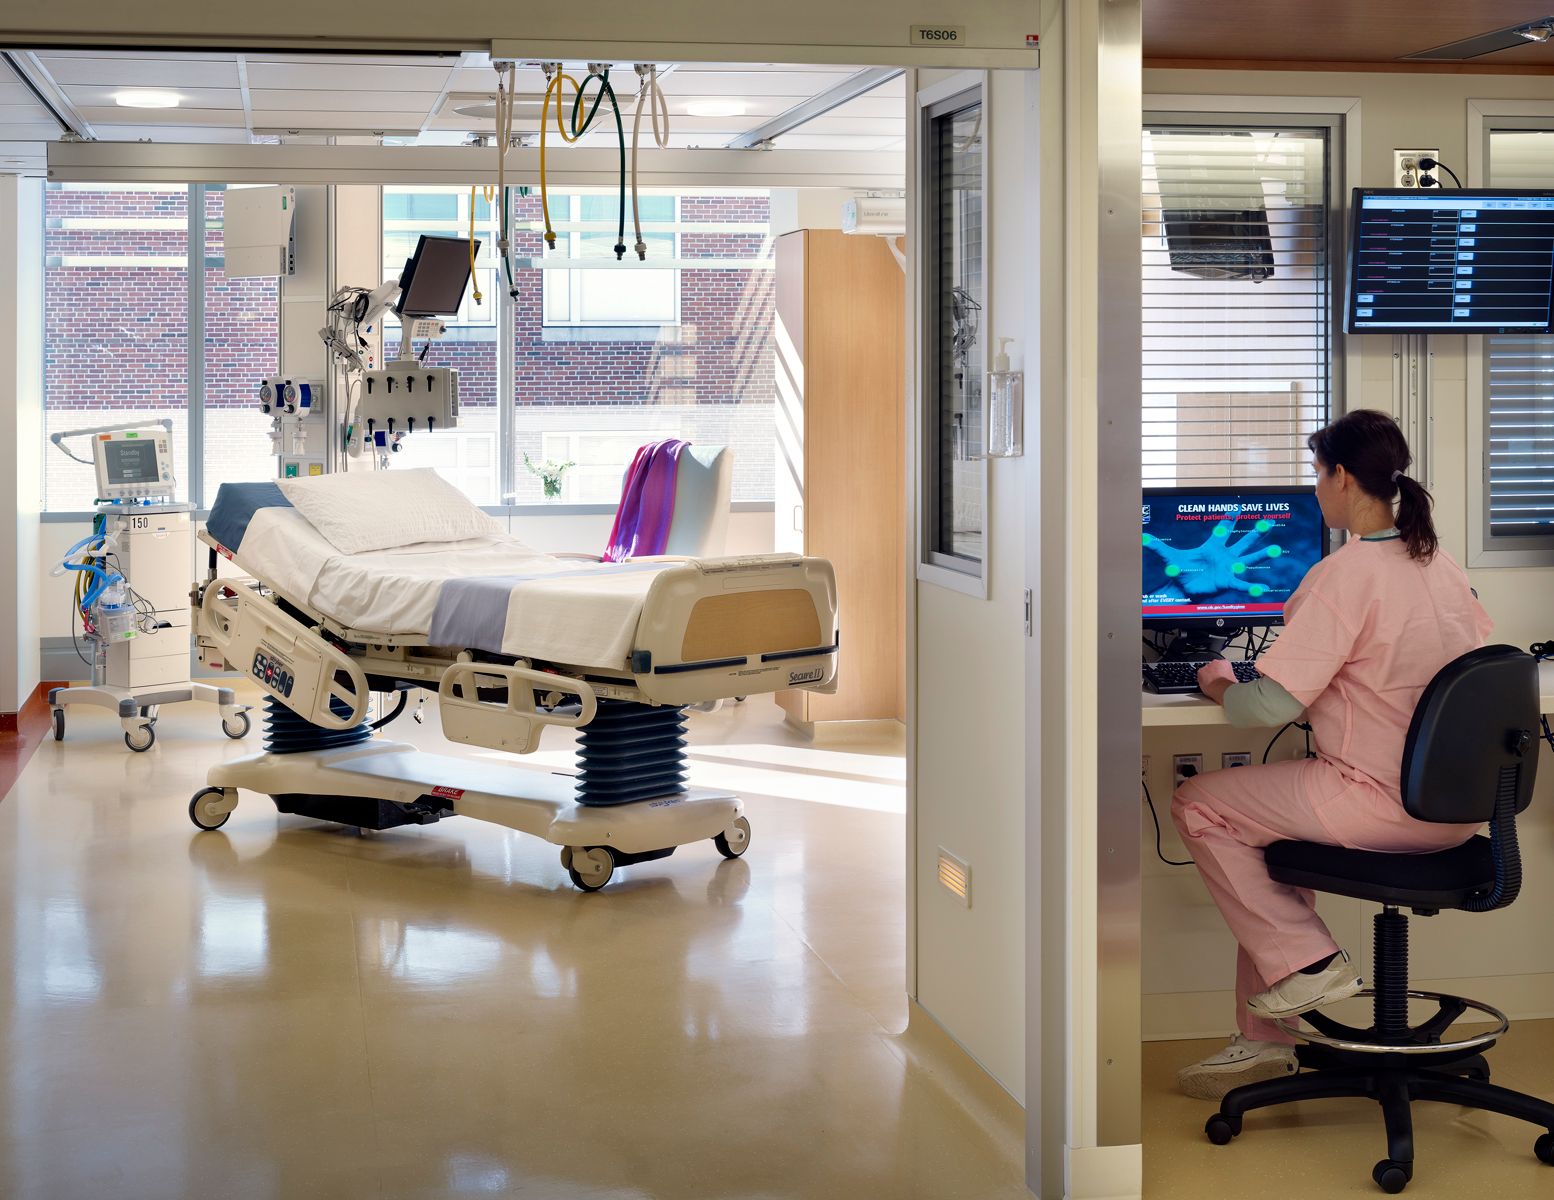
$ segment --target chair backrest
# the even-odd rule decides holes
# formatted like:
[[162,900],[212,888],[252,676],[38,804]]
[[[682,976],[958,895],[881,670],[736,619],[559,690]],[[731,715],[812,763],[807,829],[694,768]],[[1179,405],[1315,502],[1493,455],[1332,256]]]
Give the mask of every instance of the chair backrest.
[[1418,820],[1442,823],[1482,823],[1524,811],[1531,800],[1538,758],[1539,698],[1536,660],[1513,646],[1495,645],[1469,652],[1441,668],[1419,698],[1406,739],[1402,767],[1402,798],[1406,811]]
[[727,447],[691,445],[680,454],[677,463],[674,512],[665,547],[665,554],[692,557],[715,557],[724,553],[728,530],[733,463],[733,452]]

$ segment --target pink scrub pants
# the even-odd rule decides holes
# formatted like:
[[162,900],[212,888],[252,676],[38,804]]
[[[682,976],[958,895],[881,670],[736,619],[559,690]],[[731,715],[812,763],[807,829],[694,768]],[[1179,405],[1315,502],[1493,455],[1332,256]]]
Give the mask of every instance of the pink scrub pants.
[[1302,759],[1215,772],[1189,779],[1174,795],[1171,815],[1208,889],[1239,945],[1236,990],[1239,1030],[1248,1039],[1288,1043],[1293,1040],[1270,1021],[1255,1016],[1246,1000],[1296,971],[1334,953],[1339,948],[1315,909],[1314,893],[1272,881],[1265,866],[1263,848],[1279,840],[1300,840],[1371,851],[1417,853],[1443,850],[1464,842],[1479,827],[1421,822],[1407,815],[1400,802],[1373,785],[1350,780],[1325,759]]

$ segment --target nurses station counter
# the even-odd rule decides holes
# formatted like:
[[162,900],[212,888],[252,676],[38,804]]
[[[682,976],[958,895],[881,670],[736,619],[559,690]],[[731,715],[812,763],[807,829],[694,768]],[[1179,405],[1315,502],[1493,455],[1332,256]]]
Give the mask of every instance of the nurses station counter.
[[[1177,694],[1161,695],[1146,692],[1142,693],[1142,724],[1143,728],[1229,725],[1222,707],[1200,694]],[[1554,712],[1554,659],[1539,664],[1540,711],[1544,713]]]

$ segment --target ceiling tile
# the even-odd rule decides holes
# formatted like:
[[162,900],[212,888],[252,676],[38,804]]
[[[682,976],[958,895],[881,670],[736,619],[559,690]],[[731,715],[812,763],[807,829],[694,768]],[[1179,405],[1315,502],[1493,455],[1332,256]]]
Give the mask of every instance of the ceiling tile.
[[181,88],[237,88],[239,84],[235,58],[230,56],[223,60],[134,55],[128,54],[116,57],[59,57],[51,52],[39,55],[40,61],[57,83],[67,88],[74,84],[94,85],[103,88],[134,86]]
[[250,61],[247,67],[250,89],[416,92],[440,93],[450,73],[449,66],[398,66],[332,65],[326,63],[276,64]]
[[438,93],[375,92],[283,90],[255,89],[250,92],[252,106],[257,118],[260,111],[285,110],[304,112],[343,112],[366,113],[389,111],[403,112],[417,111],[424,115],[438,99]]
[[[180,109],[199,110],[242,109],[241,91],[235,87],[230,89],[178,87],[164,82],[159,88],[176,92],[181,99]],[[63,88],[66,97],[77,109],[96,108],[124,108],[116,103],[115,94],[129,89],[111,86],[72,84]]]
[[100,130],[130,123],[143,124],[150,113],[155,113],[154,121],[160,125],[179,128],[202,127],[243,126],[243,115],[240,109],[175,109],[141,110],[116,106],[106,107],[83,107],[78,110],[83,118]]

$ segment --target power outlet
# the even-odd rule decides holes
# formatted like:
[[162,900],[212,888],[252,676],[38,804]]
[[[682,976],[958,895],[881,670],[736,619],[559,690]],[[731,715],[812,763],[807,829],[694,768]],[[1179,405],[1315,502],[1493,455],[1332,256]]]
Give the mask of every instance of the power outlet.
[[1141,760],[1141,779],[1147,784],[1150,763],[1150,755],[1144,754]]
[[1418,165],[1420,159],[1426,157],[1439,159],[1439,149],[1395,149],[1394,154],[1394,186],[1401,188],[1420,188],[1420,175],[1426,174]]
[[1173,756],[1174,787],[1180,787],[1187,779],[1203,773],[1204,760],[1202,754],[1183,754]]
[[1222,756],[1222,769],[1227,769],[1250,766],[1251,762],[1251,754],[1247,752],[1224,752]]

